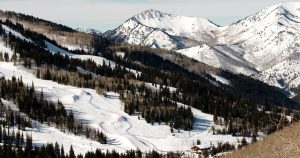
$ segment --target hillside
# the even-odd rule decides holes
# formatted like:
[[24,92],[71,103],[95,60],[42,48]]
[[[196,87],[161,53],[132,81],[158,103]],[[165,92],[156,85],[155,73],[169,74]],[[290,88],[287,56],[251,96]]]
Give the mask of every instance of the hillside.
[[282,157],[295,158],[299,157],[300,153],[299,149],[300,139],[300,133],[299,129],[300,127],[300,123],[298,122],[297,122],[283,129],[268,136],[261,141],[259,141],[246,147],[233,152],[233,153],[227,155],[222,157],[223,158],[242,158],[240,157],[247,158],[263,158],[261,157],[267,158]]
[[[35,32],[37,32],[44,35],[50,39],[57,42],[58,43],[62,46],[70,50],[83,50],[87,52],[91,51],[92,46],[91,43],[93,43],[94,39],[94,35],[99,35],[97,31],[92,29],[88,30],[84,30],[78,29],[76,30],[69,27],[61,24],[57,24],[50,21],[38,18],[20,13],[16,13],[11,11],[4,11],[0,10],[0,19],[4,21],[7,19],[11,20],[12,22],[16,22],[21,23],[24,27],[25,28]],[[104,46],[104,43],[110,42],[102,38],[98,37],[98,42],[103,44]]]

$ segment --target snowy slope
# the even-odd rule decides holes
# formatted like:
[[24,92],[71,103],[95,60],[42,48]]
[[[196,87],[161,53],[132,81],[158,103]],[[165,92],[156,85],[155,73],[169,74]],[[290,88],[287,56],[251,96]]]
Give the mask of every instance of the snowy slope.
[[[186,131],[175,132],[174,135],[170,132],[170,127],[167,125],[153,125],[146,123],[146,121],[135,116],[130,116],[124,112],[124,107],[122,102],[117,99],[109,99],[97,94],[95,90],[62,85],[54,82],[38,79],[32,74],[32,72],[21,67],[14,66],[13,63],[0,62],[0,72],[7,78],[14,76],[18,77],[22,76],[23,82],[30,84],[34,82],[35,88],[39,91],[43,91],[45,96],[54,101],[60,100],[68,110],[72,110],[76,118],[79,118],[83,123],[88,125],[91,127],[99,129],[107,134],[108,138],[108,145],[98,145],[102,149],[115,149],[119,151],[124,151],[128,149],[135,149],[139,148],[143,151],[148,151],[154,149],[160,151],[187,151],[197,139],[200,139],[203,146],[209,146],[211,142],[215,144],[218,142],[224,142],[228,141],[231,143],[237,144],[237,138],[229,135],[213,135],[213,134],[210,128],[213,124],[213,116],[203,113],[196,109],[192,108],[195,122],[193,131],[188,132]],[[89,143],[93,143],[93,141],[89,142],[85,139],[62,133],[51,127],[40,125],[41,133],[35,129],[33,133],[38,137],[34,139],[34,143],[39,143],[48,141],[47,139],[43,140],[43,137],[49,136],[52,134],[57,137],[54,141],[58,140],[66,146],[70,145],[71,140],[75,138],[74,142],[81,151],[86,150]]]
[[239,55],[239,50],[235,50],[227,47],[225,46],[209,46],[205,44],[202,45],[193,47],[190,48],[177,50],[178,53],[182,54],[201,62],[206,64],[209,65],[236,73],[241,73],[249,75],[259,72],[255,65],[242,58],[240,54]]
[[294,92],[298,93],[299,91],[295,89],[300,85],[300,81],[298,78],[298,74],[300,73],[300,69],[297,68],[300,55],[300,3],[284,3],[266,8],[260,12],[226,28],[221,28],[223,29],[220,33],[223,39],[219,38],[230,47],[235,46],[242,48],[243,58],[249,62],[253,63],[262,72],[258,74],[254,74],[254,77],[269,84],[283,88],[290,92]]
[[269,68],[282,61],[294,53],[296,47],[298,49],[300,29],[299,27],[300,25],[300,3],[288,3],[286,4],[281,4],[273,6],[266,8],[260,12],[241,21],[237,23],[220,29],[217,35],[220,43],[228,45],[238,45],[243,51],[243,57],[248,61],[257,65],[260,69],[264,69]]
[[112,61],[106,59],[102,57],[91,55],[80,55],[74,54],[70,52],[58,47],[47,41],[45,41],[45,45],[46,44],[48,50],[53,53],[59,53],[63,55],[67,55],[72,58],[84,60],[90,60],[94,61],[97,65],[101,65],[105,64],[107,65],[111,65],[112,68],[114,68],[116,64]]
[[[47,47],[48,50],[53,53],[61,53],[59,54],[70,56],[68,57],[82,60],[90,60],[94,61],[97,65],[110,65],[111,68],[115,68],[116,67],[116,63],[112,61],[105,58],[99,56],[89,55],[83,55],[74,54],[70,52],[58,47],[51,43],[47,41],[45,41],[45,43]],[[136,70],[130,69],[125,67],[126,70],[132,73],[137,77],[138,75],[142,75],[140,74],[142,73]],[[81,72],[86,73],[90,73],[80,68],[76,68]],[[1,44],[0,47],[1,49]]]
[[[84,154],[89,151],[93,151],[97,149],[104,149],[115,150],[121,152],[125,151],[123,150],[119,150],[118,148],[114,148],[114,146],[104,145],[99,143],[99,142],[87,139],[81,136],[77,136],[71,133],[65,133],[56,128],[39,122],[34,120],[32,120],[32,128],[25,128],[25,133],[30,135],[31,136],[32,136],[34,146],[40,146],[49,143],[55,144],[56,142],[61,145],[63,145],[65,150],[68,150],[72,144],[75,154]],[[2,99],[4,106],[9,107],[11,110],[15,111],[19,111],[18,107],[13,103]],[[28,119],[27,115],[23,113],[19,114],[24,118]],[[14,127],[14,131],[16,131],[21,130],[16,127]]]
[[300,80],[300,73],[299,68],[300,70],[300,66],[299,57],[297,60],[293,59],[287,59],[268,69],[267,69],[260,73],[254,76],[256,78],[268,84],[276,86],[284,89],[287,91],[292,93],[292,97],[296,94],[300,92],[300,84],[299,86]]
[[15,36],[19,38],[28,42],[33,42],[29,39],[28,39],[22,35],[18,32],[15,31],[11,29],[5,25],[2,25],[1,23],[1,25],[8,35],[10,33]]

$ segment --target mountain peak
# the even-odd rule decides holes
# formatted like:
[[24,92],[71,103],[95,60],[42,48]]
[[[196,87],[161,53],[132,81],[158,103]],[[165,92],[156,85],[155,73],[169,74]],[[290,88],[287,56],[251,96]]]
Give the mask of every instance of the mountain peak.
[[290,25],[284,21],[289,21],[292,23],[299,23],[300,21],[300,2],[284,2],[286,3],[281,3],[268,7],[267,7],[253,15],[249,16],[244,19],[233,24],[236,25],[243,25],[247,27],[250,27],[256,24],[259,25],[266,24],[264,25],[269,25],[273,23],[288,24],[286,25]]
[[153,9],[150,9],[146,10],[139,14],[135,16],[135,18],[140,19],[145,19],[143,20],[147,19],[162,18],[166,16],[171,16],[171,14],[161,12],[161,11]]
[[214,41],[214,36],[213,32],[218,26],[207,20],[203,18],[183,16],[179,16],[162,12],[154,9],[150,9],[136,15],[125,21],[125,23],[120,26],[116,29],[112,31],[105,33],[105,36],[110,36],[116,39],[121,39],[118,41],[125,41],[129,43],[139,45],[153,46],[159,43],[159,48],[168,49],[181,49],[196,43],[209,43]]

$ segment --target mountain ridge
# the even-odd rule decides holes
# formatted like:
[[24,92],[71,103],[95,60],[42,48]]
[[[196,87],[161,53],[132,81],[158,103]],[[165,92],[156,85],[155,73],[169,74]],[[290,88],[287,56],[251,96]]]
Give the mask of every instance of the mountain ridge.
[[[128,43],[139,45],[144,45],[149,46],[153,48],[162,48],[171,50],[172,49],[185,48],[191,45],[190,43],[194,44],[200,42],[201,44],[204,40],[195,38],[199,32],[194,32],[199,27],[207,29],[211,27],[217,27],[216,25],[206,19],[200,18],[173,15],[173,14],[164,13],[156,10],[151,9],[145,11],[130,18],[125,21],[124,25],[120,25],[116,30],[112,30],[104,33],[104,36],[109,37],[121,42],[124,41],[129,41]],[[178,24],[184,22],[189,24],[186,28]],[[165,40],[167,43],[157,47],[157,41],[161,41],[158,43],[163,43]],[[154,31],[159,38],[154,37],[150,38]],[[202,33],[199,34],[207,34],[209,37],[209,33],[206,32]],[[196,35],[189,36],[192,32]],[[186,38],[190,40],[186,43]],[[155,27],[155,25],[159,25],[159,27]],[[141,38],[140,35],[145,35]],[[168,43],[171,46],[167,46]],[[140,38],[136,38],[136,36]],[[157,39],[155,41],[153,39]]]
[[[278,64],[281,65],[295,64],[296,60],[285,60],[293,56],[300,56],[298,52],[300,43],[300,29],[297,29],[300,24],[300,2],[289,2],[287,3],[282,3],[267,7],[256,13],[234,23],[226,26],[217,26],[208,20],[203,18],[179,16],[165,13],[151,9],[136,15],[129,19],[122,25],[120,25],[117,29],[104,33],[104,36],[118,41],[127,43],[171,50],[175,50],[179,53],[195,59],[206,64],[236,73],[242,73],[251,76],[269,84],[285,89],[287,91],[294,93],[300,83],[300,78],[298,83],[290,84],[291,80],[282,78],[283,73],[287,74],[288,72],[273,72],[277,75],[270,75],[269,71]],[[127,22],[132,22],[134,18],[136,22],[135,28]],[[282,80],[286,80],[282,86],[277,83]],[[273,82],[269,82],[268,76],[272,78]],[[296,75],[300,73],[296,70]]]

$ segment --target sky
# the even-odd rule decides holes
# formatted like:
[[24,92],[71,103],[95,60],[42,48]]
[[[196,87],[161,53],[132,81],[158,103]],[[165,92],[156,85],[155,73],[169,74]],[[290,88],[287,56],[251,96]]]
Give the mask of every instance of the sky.
[[116,28],[129,18],[136,14],[148,9],[154,9],[177,15],[192,16],[207,18],[219,25],[224,26],[246,17],[247,16],[255,13],[266,7],[286,1],[284,0],[208,0],[0,0],[0,9],[19,12],[27,14],[66,25],[75,28],[82,28],[87,29],[92,28],[103,32],[109,30]]

